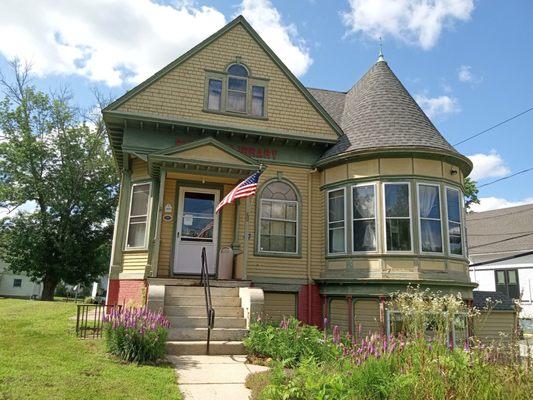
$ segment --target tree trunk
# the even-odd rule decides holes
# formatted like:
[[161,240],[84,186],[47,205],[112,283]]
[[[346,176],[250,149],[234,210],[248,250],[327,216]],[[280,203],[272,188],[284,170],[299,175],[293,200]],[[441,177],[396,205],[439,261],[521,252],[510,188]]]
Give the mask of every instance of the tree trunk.
[[54,295],[55,289],[58,283],[58,279],[54,277],[47,275],[46,274],[42,281],[43,287],[41,298],[41,300],[46,301],[53,301],[54,299]]

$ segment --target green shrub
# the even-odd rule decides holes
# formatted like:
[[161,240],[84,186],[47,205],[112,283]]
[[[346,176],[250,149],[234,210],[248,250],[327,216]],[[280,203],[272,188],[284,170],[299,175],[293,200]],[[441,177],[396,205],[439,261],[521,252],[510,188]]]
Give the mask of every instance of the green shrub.
[[119,357],[124,360],[141,364],[155,361],[165,355],[165,343],[167,336],[167,330],[170,326],[170,322],[160,313],[153,312],[144,307],[140,308],[115,309],[104,319],[105,325],[105,335],[106,345],[108,352]]
[[259,321],[251,324],[248,336],[244,339],[244,344],[248,352],[253,355],[268,357],[281,362],[287,366],[296,366],[303,358],[312,358],[318,361],[326,360],[335,358],[339,353],[340,349],[334,345],[330,338],[324,339],[324,334],[315,327],[303,324],[295,318],[281,320],[280,326],[276,326]]

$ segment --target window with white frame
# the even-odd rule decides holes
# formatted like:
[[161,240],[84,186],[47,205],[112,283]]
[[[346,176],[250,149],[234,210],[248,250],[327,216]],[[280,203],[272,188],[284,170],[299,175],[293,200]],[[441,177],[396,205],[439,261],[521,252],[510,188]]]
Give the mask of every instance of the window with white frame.
[[128,224],[127,242],[126,245],[127,248],[145,248],[147,245],[147,235],[149,215],[149,204],[151,184],[149,183],[140,183],[132,185],[132,190],[130,204],[130,210]]
[[418,184],[418,205],[419,213],[420,235],[420,242],[421,252],[428,253],[443,253],[442,230],[440,200],[440,186],[431,184]]
[[261,193],[259,214],[260,218],[259,252],[290,254],[296,254],[298,250],[298,199],[295,190],[288,184],[282,181],[275,181],[268,184]]
[[448,227],[449,253],[455,255],[463,255],[462,225],[462,197],[459,190],[448,187],[447,186],[446,191]]
[[352,187],[352,221],[353,251],[358,252],[377,251],[376,214],[376,188],[375,184],[365,184]]
[[412,251],[411,228],[410,195],[409,183],[384,183],[384,190],[385,225],[386,241],[386,247],[387,251]]
[[337,189],[329,192],[327,201],[328,207],[327,217],[328,235],[328,253],[332,254],[339,253],[343,253],[346,251],[345,236],[345,189]]

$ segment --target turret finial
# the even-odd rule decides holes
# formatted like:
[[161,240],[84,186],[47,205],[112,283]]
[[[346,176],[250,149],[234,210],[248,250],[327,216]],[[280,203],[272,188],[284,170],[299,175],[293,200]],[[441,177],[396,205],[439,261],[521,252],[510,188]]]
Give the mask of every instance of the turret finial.
[[377,62],[385,61],[383,54],[382,38],[380,35],[379,39],[379,43],[380,49],[378,58]]

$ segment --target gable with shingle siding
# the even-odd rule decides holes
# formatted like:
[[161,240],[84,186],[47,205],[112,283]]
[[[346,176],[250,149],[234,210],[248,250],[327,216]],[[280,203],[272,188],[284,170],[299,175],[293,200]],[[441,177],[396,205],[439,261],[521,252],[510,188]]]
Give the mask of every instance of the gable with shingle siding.
[[[326,119],[274,61],[250,33],[240,24],[236,24],[229,30],[126,101],[119,105],[117,110],[127,112],[160,117],[195,120],[215,125],[219,123],[236,125],[245,128],[273,131],[277,133],[296,134],[313,137],[335,139],[338,135]],[[252,76],[268,79],[267,98],[267,119],[258,119],[212,113],[203,111],[205,98],[206,70],[223,72],[229,64],[238,60],[248,67]]]

